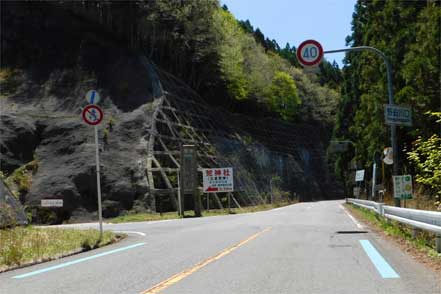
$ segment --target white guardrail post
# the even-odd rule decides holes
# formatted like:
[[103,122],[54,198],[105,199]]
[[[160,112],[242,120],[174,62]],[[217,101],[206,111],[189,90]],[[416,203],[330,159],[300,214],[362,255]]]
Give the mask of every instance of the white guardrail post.
[[372,201],[350,198],[346,198],[346,203],[350,203],[366,209],[369,209],[386,218],[388,222],[392,220],[405,224],[412,227],[412,236],[417,238],[418,230],[424,230],[435,233],[435,250],[439,253],[441,253],[441,212],[412,209],[400,208],[391,206],[387,206],[382,203],[377,203]]
[[384,216],[384,203],[378,203],[377,206],[377,210],[378,208],[377,212],[380,216]]

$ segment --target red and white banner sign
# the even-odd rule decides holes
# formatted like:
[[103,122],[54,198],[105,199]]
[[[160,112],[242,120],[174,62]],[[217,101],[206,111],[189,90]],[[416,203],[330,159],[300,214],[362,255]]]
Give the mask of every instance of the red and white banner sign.
[[233,172],[233,168],[215,168],[211,169],[202,169],[203,175],[203,193],[210,193],[229,192],[233,192],[234,190]]

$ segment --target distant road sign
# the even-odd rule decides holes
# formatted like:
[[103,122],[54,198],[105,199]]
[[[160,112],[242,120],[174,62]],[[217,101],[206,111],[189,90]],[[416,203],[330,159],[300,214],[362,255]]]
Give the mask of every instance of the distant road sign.
[[82,115],[83,119],[87,124],[92,125],[97,125],[102,121],[103,117],[103,112],[98,106],[94,105],[87,105],[83,110]]
[[214,168],[212,169],[202,169],[203,175],[203,193],[229,192],[234,192],[233,175],[233,168]]
[[386,124],[391,125],[397,125],[412,126],[412,122],[411,109],[410,107],[404,107],[395,105],[385,104],[384,106],[385,122]]
[[41,206],[44,207],[63,207],[63,199],[41,199]]
[[356,172],[355,181],[357,182],[365,180],[364,179],[365,171],[364,169],[362,170],[357,170]]
[[312,67],[310,66],[318,65],[321,61],[323,57],[323,49],[320,43],[314,40],[306,40],[299,45],[296,52],[297,58],[300,64],[306,67]]
[[100,96],[98,92],[95,90],[89,90],[86,94],[85,98],[89,104],[98,104],[100,100]]
[[412,176],[410,175],[403,175],[399,176],[393,176],[394,196],[394,198],[405,199],[412,199]]
[[392,165],[393,163],[393,151],[392,147],[386,147],[388,148],[384,148],[383,153],[384,155],[383,162],[389,165]]

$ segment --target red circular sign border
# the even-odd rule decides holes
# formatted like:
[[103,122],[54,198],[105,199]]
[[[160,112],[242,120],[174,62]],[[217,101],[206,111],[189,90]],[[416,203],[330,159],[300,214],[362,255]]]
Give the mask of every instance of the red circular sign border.
[[[297,49],[297,51],[296,53],[298,61],[303,65],[308,66],[312,66],[318,64],[322,60],[323,56],[323,48],[320,43],[314,40],[307,40],[303,42],[302,42]],[[307,45],[311,43],[317,46],[319,50],[319,58],[317,58],[317,60],[310,62],[303,60],[300,53],[304,46],[306,46]]]
[[[103,116],[103,112],[98,106],[91,104],[89,105],[88,105],[83,109],[82,116],[83,120],[88,124],[94,126],[94,125],[98,125],[102,120],[104,115]],[[94,123],[87,120],[86,117],[86,113],[90,108],[95,108],[100,114],[100,119],[95,122]]]

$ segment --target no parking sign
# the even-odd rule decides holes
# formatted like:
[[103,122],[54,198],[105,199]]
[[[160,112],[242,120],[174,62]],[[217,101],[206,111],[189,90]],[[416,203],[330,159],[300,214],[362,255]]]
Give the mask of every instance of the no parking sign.
[[102,238],[103,233],[102,220],[102,209],[101,196],[100,173],[99,152],[98,135],[98,125],[102,120],[104,115],[102,110],[95,104],[100,101],[100,97],[99,93],[95,90],[91,90],[86,93],[86,99],[90,104],[85,107],[82,112],[82,119],[89,125],[94,126],[95,148],[96,164],[97,188],[98,207],[98,211],[100,234],[100,241]]
[[103,111],[97,106],[92,104],[87,106],[83,109],[82,115],[83,119],[87,124],[92,125],[97,125],[102,121],[103,117]]

